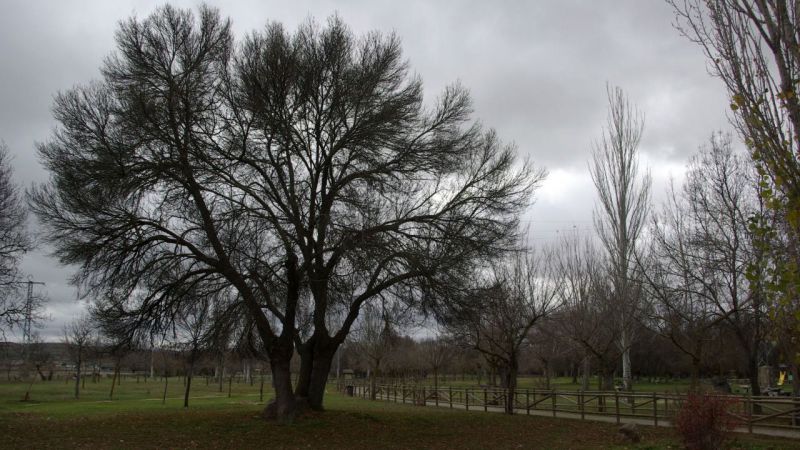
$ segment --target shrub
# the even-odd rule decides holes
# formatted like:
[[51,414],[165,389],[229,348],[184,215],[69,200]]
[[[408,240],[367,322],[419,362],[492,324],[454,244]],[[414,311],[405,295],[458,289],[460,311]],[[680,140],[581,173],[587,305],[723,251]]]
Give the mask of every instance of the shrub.
[[735,429],[740,421],[731,413],[737,403],[736,399],[723,396],[700,393],[689,393],[675,416],[675,426],[686,449],[694,450],[716,449],[721,448],[731,432]]

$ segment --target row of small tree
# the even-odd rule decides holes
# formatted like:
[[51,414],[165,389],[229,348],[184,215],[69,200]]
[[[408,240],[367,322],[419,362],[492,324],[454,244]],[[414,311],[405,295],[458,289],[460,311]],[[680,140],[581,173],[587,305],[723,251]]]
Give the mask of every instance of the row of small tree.
[[[800,101],[797,94],[800,65],[797,2],[752,2],[743,0],[673,1],[678,29],[701,46],[711,61],[713,73],[724,81],[731,97],[733,121],[750,154],[734,152],[729,137],[717,135],[689,162],[685,184],[670,188],[665,206],[650,213],[649,175],[639,173],[636,154],[644,123],[640,115],[619,90],[610,90],[609,120],[604,135],[595,149],[590,171],[600,199],[594,222],[603,251],[599,256],[592,243],[568,242],[562,243],[557,273],[544,277],[518,260],[513,271],[501,270],[501,283],[487,284],[488,309],[467,308],[467,319],[457,332],[489,356],[503,348],[503,360],[510,374],[515,372],[517,347],[528,338],[531,327],[547,315],[548,306],[553,306],[551,316],[566,329],[565,339],[576,341],[599,366],[602,378],[608,378],[621,360],[624,388],[630,389],[632,374],[631,352],[640,329],[655,330],[691,358],[695,382],[710,341],[731,335],[747,361],[746,370],[754,395],[760,393],[757,371],[764,354],[776,349],[794,373],[794,395],[800,395],[798,305],[800,229]],[[553,302],[549,290],[558,282],[564,283],[561,302]],[[518,270],[526,272],[522,284],[515,282]],[[536,293],[524,292],[533,286],[539,286]]]
[[[508,409],[511,413],[520,355],[540,335],[549,335],[562,348],[577,346],[584,355],[584,364],[593,364],[601,379],[600,389],[615,389],[614,376],[620,366],[624,390],[632,389],[632,352],[642,334],[660,334],[690,359],[692,384],[697,387],[702,369],[708,367],[708,353],[713,341],[729,337],[746,362],[744,374],[750,381],[750,393],[760,395],[759,366],[766,363],[773,352],[793,370],[795,395],[799,394],[796,334],[784,332],[774,317],[776,294],[768,286],[768,272],[781,263],[784,247],[793,245],[790,235],[782,231],[781,216],[765,207],[763,194],[764,184],[747,155],[733,148],[730,136],[717,134],[689,161],[683,185],[669,187],[664,204],[659,208],[650,207],[648,175],[637,171],[637,147],[644,124],[619,89],[609,91],[610,111],[607,133],[596,149],[590,168],[601,201],[595,216],[597,238],[572,234],[546,250],[525,247],[496,262],[474,277],[474,288],[451,313],[440,318],[456,341],[475,347],[503,371],[503,386],[510,390]],[[765,226],[771,233],[758,232]]]

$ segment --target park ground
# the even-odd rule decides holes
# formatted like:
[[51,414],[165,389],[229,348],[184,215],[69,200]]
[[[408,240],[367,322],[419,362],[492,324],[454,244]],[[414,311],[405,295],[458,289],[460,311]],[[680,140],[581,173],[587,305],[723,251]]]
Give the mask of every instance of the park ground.
[[[258,417],[263,405],[260,401],[258,380],[253,385],[234,382],[220,391],[219,386],[203,378],[194,379],[190,408],[183,409],[183,379],[173,377],[167,384],[167,400],[162,404],[164,383],[161,379],[148,382],[125,379],[115,388],[114,399],[109,401],[110,381],[87,382],[79,400],[71,399],[73,384],[64,381],[36,382],[31,385],[19,382],[0,382],[0,448],[346,448],[435,448],[535,448],[558,449],[610,448],[660,449],[681,448],[673,429],[641,426],[643,441],[636,445],[625,444],[617,435],[617,427],[611,424],[527,416],[511,416],[388,403],[346,397],[330,390],[326,400],[327,412],[311,413],[288,425],[269,423]],[[731,448],[750,449],[800,449],[800,441],[740,434],[734,436]],[[30,401],[20,401],[29,389]],[[263,399],[268,400],[271,394],[265,391]]]

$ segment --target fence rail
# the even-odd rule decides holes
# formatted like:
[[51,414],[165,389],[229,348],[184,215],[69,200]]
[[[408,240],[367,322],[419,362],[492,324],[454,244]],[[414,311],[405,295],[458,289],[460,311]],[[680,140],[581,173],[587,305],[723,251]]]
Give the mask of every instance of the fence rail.
[[[550,415],[557,417],[607,421],[619,423],[630,422],[660,426],[670,426],[681,404],[686,398],[686,394],[603,391],[566,391],[539,389],[517,389],[512,400],[514,412],[518,414]],[[436,406],[462,409],[499,412],[504,410],[508,401],[509,393],[507,389],[484,387],[479,388],[394,384],[378,384],[355,380],[346,380],[338,383],[338,389],[348,395],[370,399],[425,406]],[[719,394],[719,396],[734,400],[731,412],[741,423],[742,431],[800,437],[800,397],[743,396]]]

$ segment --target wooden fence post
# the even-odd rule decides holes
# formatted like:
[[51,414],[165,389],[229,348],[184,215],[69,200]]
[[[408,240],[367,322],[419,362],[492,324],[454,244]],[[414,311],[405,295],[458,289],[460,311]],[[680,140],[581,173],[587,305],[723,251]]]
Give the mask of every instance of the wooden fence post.
[[469,411],[469,388],[465,388],[465,405],[466,411]]
[[449,386],[449,406],[451,410],[453,407],[452,390],[452,386]]
[[487,394],[487,390],[485,387],[483,391],[484,397],[484,411],[487,412],[488,410],[488,403]]
[[800,413],[800,403],[798,403],[798,397],[793,397],[792,406],[789,407],[795,411],[792,414],[792,426],[796,427],[797,425],[798,427],[798,413]]
[[620,417],[619,400],[619,396],[618,392],[614,392],[615,401],[616,421],[617,424],[620,424]]
[[528,389],[526,389],[526,414],[529,415],[530,415],[530,393]]
[[584,409],[585,407],[583,390],[579,390],[579,407],[582,421],[583,420],[585,420],[585,413]]
[[655,392],[652,394],[653,414],[654,426],[658,427],[658,423],[657,402],[657,396]]
[[421,406],[426,406],[427,402],[426,393],[425,387],[423,385],[421,388],[421,396],[422,402]]
[[753,430],[753,406],[752,393],[748,391],[747,400],[746,407],[747,405],[747,416],[748,428],[748,432],[752,434]]
[[552,416],[556,418],[557,413],[556,412],[557,406],[557,402],[556,395],[555,391],[551,389],[551,394],[550,392],[552,404]]

